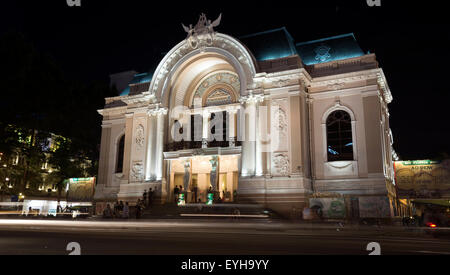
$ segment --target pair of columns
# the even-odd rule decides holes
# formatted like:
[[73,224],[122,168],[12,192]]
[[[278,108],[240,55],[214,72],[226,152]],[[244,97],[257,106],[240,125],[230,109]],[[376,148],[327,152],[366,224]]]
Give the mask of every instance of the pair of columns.
[[255,95],[250,92],[248,96],[240,98],[240,102],[245,106],[245,112],[244,121],[241,121],[240,127],[244,128],[243,131],[244,134],[243,139],[242,159],[241,172],[242,176],[262,176],[264,172],[263,169],[263,158],[261,134],[261,123],[266,123],[260,121],[260,106],[263,101],[264,103],[264,95]]

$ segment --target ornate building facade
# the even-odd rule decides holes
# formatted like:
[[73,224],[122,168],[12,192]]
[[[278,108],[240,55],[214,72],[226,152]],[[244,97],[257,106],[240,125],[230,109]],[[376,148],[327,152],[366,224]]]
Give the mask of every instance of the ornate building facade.
[[258,203],[282,212],[309,206],[314,199],[342,199],[345,205],[347,216],[359,216],[361,202],[366,199],[379,200],[392,216],[395,204],[392,158],[392,136],[390,131],[388,105],[393,100],[383,72],[378,65],[375,54],[364,54],[352,34],[338,36],[296,44],[285,28],[278,29],[237,38],[213,31],[221,19],[211,22],[202,16],[196,26],[185,27],[188,37],[170,50],[153,72],[135,75],[119,96],[106,99],[106,106],[98,112],[103,116],[100,163],[95,198],[98,203],[120,200],[134,202],[149,188],[154,189],[157,201],[162,204],[174,202],[174,188],[181,186],[187,193],[187,202],[205,202],[208,191],[216,193],[221,202]]

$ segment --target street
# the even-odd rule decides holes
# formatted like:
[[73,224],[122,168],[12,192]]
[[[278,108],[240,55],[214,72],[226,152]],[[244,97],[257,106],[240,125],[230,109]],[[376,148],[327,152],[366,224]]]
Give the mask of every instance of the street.
[[79,243],[81,255],[98,254],[141,254],[164,255],[249,255],[322,254],[344,254],[368,255],[367,244],[374,242],[379,243],[382,255],[391,254],[410,254],[427,255],[450,254],[450,238],[436,238],[422,233],[406,231],[402,228],[369,228],[359,229],[329,225],[300,225],[292,223],[242,222],[172,220],[168,221],[131,221],[127,222],[115,221],[56,221],[34,220],[0,220],[0,254],[64,255],[68,255],[67,244],[74,242]]

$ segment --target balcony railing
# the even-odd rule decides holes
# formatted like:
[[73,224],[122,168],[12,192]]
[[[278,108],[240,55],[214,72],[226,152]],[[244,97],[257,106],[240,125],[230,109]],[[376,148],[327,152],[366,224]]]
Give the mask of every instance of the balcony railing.
[[[202,142],[200,141],[179,141],[181,142],[176,142],[170,143],[165,145],[164,150],[166,152],[170,152],[183,150],[196,149],[201,149],[202,147]],[[208,142],[207,146],[208,148],[221,147],[230,147],[230,142],[228,141],[219,141],[213,140],[215,141]],[[242,145],[242,141],[236,141],[234,146],[240,146]]]
[[191,149],[197,149],[202,148],[202,142],[200,141],[179,141],[181,142],[176,142],[170,143],[165,145],[165,147],[164,151],[168,152],[175,151]]

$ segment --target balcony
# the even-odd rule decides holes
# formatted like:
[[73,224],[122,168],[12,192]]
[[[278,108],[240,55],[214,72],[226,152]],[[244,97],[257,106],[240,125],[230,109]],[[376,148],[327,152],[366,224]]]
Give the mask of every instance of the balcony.
[[[202,141],[179,141],[181,142],[176,142],[170,143],[165,145],[164,150],[166,152],[171,152],[183,150],[196,149],[201,149],[202,147]],[[214,148],[218,147],[225,148],[230,147],[230,142],[228,141],[217,141],[215,140],[207,143],[207,148]],[[236,140],[235,145],[237,147],[242,145],[242,141],[237,141]]]
[[200,141],[179,141],[181,142],[176,142],[170,143],[165,145],[164,150],[166,152],[170,152],[183,150],[192,149],[198,149],[202,148],[202,142]]

